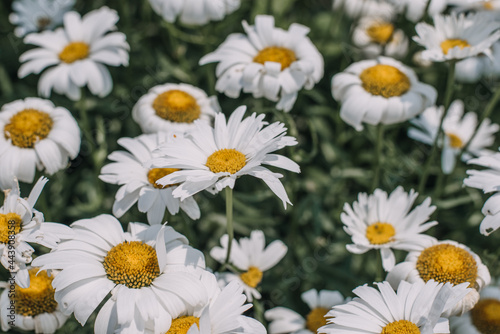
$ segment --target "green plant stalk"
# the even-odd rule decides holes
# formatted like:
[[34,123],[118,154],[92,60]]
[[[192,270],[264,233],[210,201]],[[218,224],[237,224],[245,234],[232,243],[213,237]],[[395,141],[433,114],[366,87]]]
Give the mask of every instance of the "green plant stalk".
[[226,209],[227,227],[228,241],[228,245],[226,257],[224,264],[225,266],[229,263],[232,245],[232,242],[234,238],[233,214],[233,191],[230,187],[226,187]]
[[379,186],[380,181],[382,153],[383,147],[384,128],[384,124],[380,123],[379,123],[377,127],[376,149],[375,162],[375,169],[373,181],[372,186],[371,188],[372,192]]

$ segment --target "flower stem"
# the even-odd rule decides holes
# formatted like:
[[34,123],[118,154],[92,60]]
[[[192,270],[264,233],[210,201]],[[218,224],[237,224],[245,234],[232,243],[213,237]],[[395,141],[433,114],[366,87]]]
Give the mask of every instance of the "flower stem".
[[372,186],[371,188],[372,192],[378,187],[380,181],[381,167],[381,163],[383,144],[384,128],[384,124],[380,123],[379,123],[377,127],[376,151],[375,160],[375,171]]
[[384,273],[382,255],[380,250],[376,250],[377,256],[377,264],[376,273],[375,282],[382,282],[384,278]]
[[230,187],[226,187],[226,209],[227,227],[228,241],[228,245],[226,257],[224,264],[225,266],[229,263],[232,245],[232,242],[234,238],[233,217],[233,191]]

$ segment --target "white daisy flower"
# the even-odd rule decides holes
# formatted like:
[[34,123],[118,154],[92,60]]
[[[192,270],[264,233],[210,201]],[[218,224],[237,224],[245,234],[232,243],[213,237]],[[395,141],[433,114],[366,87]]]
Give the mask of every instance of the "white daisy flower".
[[333,10],[342,10],[348,17],[353,18],[363,17],[368,15],[386,18],[387,19],[391,19],[397,14],[393,5],[384,0],[333,0]]
[[302,300],[310,307],[310,311],[305,318],[290,309],[282,307],[276,307],[265,312],[265,317],[269,322],[269,334],[315,334],[319,328],[327,324],[327,319],[325,316],[333,306],[345,303],[346,301],[340,292],[336,291],[324,290],[318,292],[315,288],[304,292],[301,296]]
[[128,65],[128,54],[129,46],[123,33],[117,32],[107,33],[116,29],[115,25],[119,19],[116,11],[105,7],[101,8],[90,12],[81,18],[77,12],[69,12],[64,15],[64,28],[59,28],[54,31],[47,31],[40,33],[34,33],[25,37],[24,43],[40,46],[22,54],[19,61],[23,63],[18,72],[18,77],[23,78],[31,73],[38,74],[48,67],[52,67],[43,73],[39,80],[38,87],[39,94],[44,97],[49,97],[52,90],[60,94],[64,94],[72,100],[79,100],[81,96],[80,87],[88,86],[91,93],[100,97],[106,96],[111,92],[113,85],[111,76],[105,65],[113,66]]
[[36,170],[42,170],[49,174],[53,174],[67,166],[69,159],[74,159],[79,153],[81,140],[79,127],[76,121],[68,110],[62,107],[57,107],[50,101],[37,98],[27,98],[23,100],[18,100],[4,105],[0,111],[0,131],[4,133],[0,137],[0,178],[0,187],[4,189],[10,187],[13,178],[17,177],[20,181],[32,183],[34,179]]
[[36,333],[55,333],[55,331],[62,327],[68,318],[63,312],[59,305],[54,298],[54,290],[51,284],[54,278],[57,274],[57,271],[52,271],[49,277],[46,271],[41,271],[37,268],[29,268],[30,287],[23,288],[11,281],[4,282],[0,282],[0,288],[4,289],[0,296],[0,319],[2,330],[7,333],[11,328],[20,329],[26,331],[33,331]]
[[419,82],[415,72],[410,68],[391,58],[379,57],[375,60],[365,60],[352,64],[341,73],[334,75],[332,79],[332,96],[341,104],[340,117],[358,131],[363,129],[362,123],[376,125],[380,123],[385,124],[391,124],[403,122],[414,117],[419,114],[426,108],[434,105],[437,97],[437,92],[432,86]]
[[171,318],[167,316],[159,317],[160,313],[166,315],[185,303],[193,306],[197,301],[197,295],[204,294],[197,272],[204,269],[204,258],[202,253],[190,247],[186,238],[169,227],[158,225],[150,226],[139,223],[129,223],[129,232],[123,232],[122,227],[117,219],[109,215],[101,215],[94,218],[76,221],[71,226],[76,235],[73,239],[61,242],[57,248],[50,253],[37,257],[32,264],[45,270],[60,269],[52,284],[55,289],[55,299],[64,309],[66,315],[73,313],[78,321],[84,325],[92,313],[111,291],[111,296],[106,302],[97,316],[94,327],[96,334],[114,333],[117,328],[134,333],[141,332],[147,322],[152,322],[165,333],[169,329]]
[[75,0],[15,0],[12,5],[14,12],[9,15],[9,21],[14,25],[16,25],[14,32],[17,37],[22,37],[28,33],[46,30],[51,30],[62,23],[64,14],[72,9],[75,3]]
[[273,16],[257,15],[255,19],[255,26],[251,26],[244,20],[243,24],[246,34],[235,33],[230,35],[222,45],[215,51],[204,56],[200,61],[200,65],[215,62],[219,63],[216,69],[217,80],[216,90],[223,93],[232,98],[238,98],[241,90],[246,93],[252,93],[255,98],[264,97],[269,100],[278,102],[276,108],[287,112],[291,110],[296,100],[299,91],[303,88],[310,90],[323,77],[324,63],[322,56],[307,36],[310,29],[302,25],[293,23],[287,31],[276,27]]
[[431,16],[437,15],[442,13],[447,7],[449,0],[389,0],[389,2],[393,4],[398,12],[404,12],[407,19],[414,23],[419,21],[423,18],[425,14],[426,8],[428,5],[428,9],[427,13]]
[[467,283],[471,290],[464,298],[445,314],[447,317],[451,315],[460,315],[472,309],[479,299],[479,293],[483,287],[489,284],[491,279],[488,269],[481,261],[479,257],[466,246],[451,240],[439,241],[435,239],[431,239],[420,251],[411,251],[407,256],[404,262],[397,264],[388,274],[386,280],[396,289],[401,281],[407,281],[411,283],[418,282],[427,282],[431,279],[441,283],[450,283],[456,286],[463,283]]
[[395,256],[392,249],[398,249],[408,251],[421,249],[425,241],[433,238],[422,233],[438,223],[434,221],[428,221],[431,214],[435,211],[436,207],[430,205],[432,199],[426,198],[423,203],[411,210],[418,195],[413,189],[407,194],[400,185],[389,195],[384,191],[377,189],[371,196],[364,193],[358,194],[358,200],[352,204],[352,208],[348,203],[344,203],[344,211],[341,215],[341,219],[344,225],[344,229],[351,237],[354,244],[346,245],[348,251],[355,254],[362,254],[372,249],[380,249],[383,267],[387,272],[395,266]]
[[202,90],[189,84],[165,84],[152,87],[147,94],[141,97],[132,110],[133,119],[138,123],[144,133],[152,133],[161,131],[172,132],[170,131],[183,132],[187,132],[195,127],[193,122],[198,119],[210,124],[215,114],[220,111],[220,107],[215,96],[210,97]]
[[[285,255],[287,251],[287,247],[281,240],[275,240],[266,247],[265,244],[265,237],[263,231],[256,230],[251,232],[250,238],[241,238],[237,241],[233,239],[229,263],[242,272],[241,274],[226,273],[220,274],[220,279],[226,283],[234,281],[240,282],[250,302],[255,298],[260,299],[261,295],[256,288],[262,280],[264,272],[275,266]],[[221,237],[220,242],[222,247],[214,247],[210,252],[211,257],[223,264],[226,258],[228,243],[228,235],[226,234]]]
[[358,46],[367,57],[372,58],[380,55],[384,55],[397,58],[403,58],[408,53],[409,41],[402,29],[396,29],[394,25],[391,21],[384,18],[371,16],[367,16],[361,18],[354,29],[352,38],[354,45]]
[[448,0],[449,4],[456,6],[455,10],[459,11],[468,11],[473,10],[477,12],[485,12],[493,14],[496,12],[500,11],[500,0]]
[[237,10],[240,6],[240,0],[212,0],[190,1],[166,0],[148,0],[152,7],[158,15],[162,16],[165,21],[170,22],[174,22],[178,18],[181,23],[192,25],[204,25],[211,21],[221,21],[225,16],[230,14]]
[[191,196],[182,201],[172,195],[175,185],[162,186],[155,184],[157,180],[177,170],[170,168],[145,168],[146,162],[152,159],[152,152],[161,144],[174,137],[165,133],[156,134],[142,135],[136,138],[119,138],[118,143],[128,151],[115,151],[108,156],[109,160],[114,161],[102,168],[99,178],[105,182],[122,186],[116,193],[113,209],[113,214],[119,218],[137,202],[139,211],[147,213],[148,223],[153,224],[162,224],[166,208],[173,215],[177,214],[181,208],[191,219],[200,219],[200,210],[195,200]]
[[[460,100],[455,100],[450,106],[442,125],[444,135],[444,140],[438,141],[438,145],[442,148],[442,156],[441,160],[443,173],[450,174],[454,169],[457,157],[474,134],[477,126],[477,114],[473,112],[469,112],[464,115],[464,103]],[[409,122],[417,128],[410,128],[408,131],[408,136],[413,139],[432,146],[438,133],[442,115],[444,111],[444,107],[438,107],[434,106],[427,109],[418,117]],[[475,156],[479,156],[494,153],[486,148],[494,144],[495,139],[494,135],[500,128],[497,124],[492,124],[490,119],[485,119],[481,124],[477,132],[461,158],[465,162]]]
[[298,165],[287,157],[270,153],[287,146],[297,145],[295,138],[286,136],[286,129],[282,123],[276,122],[264,128],[263,116],[254,114],[244,119],[242,119],[247,107],[241,106],[234,111],[227,122],[224,114],[220,113],[216,114],[214,129],[202,121],[194,121],[195,129],[185,138],[179,138],[172,143],[163,144],[157,151],[159,158],[152,160],[152,167],[157,168],[177,168],[182,169],[155,181],[159,185],[180,184],[173,192],[174,196],[183,200],[203,190],[217,192],[227,187],[234,188],[235,182],[238,177],[245,175],[250,175],[263,180],[282,201],[285,208],[287,203],[291,204],[286,193],[285,189],[279,179],[284,175],[272,172],[261,165],[265,164],[299,173],[300,169]]
[[420,334],[449,333],[449,327],[448,320],[442,315],[470,290],[464,284],[451,288],[451,284],[442,284],[434,281],[430,281],[426,283],[420,282],[413,283],[401,282],[396,293],[388,282],[376,283],[379,290],[365,285],[352,290],[358,297],[343,305],[336,305],[327,315],[330,319],[329,324],[319,329],[317,333],[342,333],[393,334],[397,333],[414,334]]
[[422,58],[437,62],[441,62],[451,60],[459,60],[478,55],[483,53],[491,57],[491,52],[490,48],[500,37],[500,23],[493,20],[487,16],[479,14],[468,14],[470,15],[452,13],[450,16],[438,15],[434,16],[434,26],[422,22],[417,24],[415,28],[418,35],[413,39],[427,49],[422,52]]
[[483,54],[476,56],[467,58],[456,63],[455,77],[457,82],[466,83],[475,83],[483,78],[496,79],[500,77],[500,42],[496,41],[491,47],[491,56],[487,56]]

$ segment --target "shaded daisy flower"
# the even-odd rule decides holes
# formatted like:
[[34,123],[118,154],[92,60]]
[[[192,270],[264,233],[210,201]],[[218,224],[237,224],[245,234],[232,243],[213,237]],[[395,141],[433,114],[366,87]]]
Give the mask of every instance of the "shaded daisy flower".
[[115,202],[113,206],[113,214],[119,218],[137,202],[139,211],[147,213],[148,223],[153,224],[162,224],[166,208],[173,215],[177,214],[181,208],[191,219],[198,219],[200,215],[199,207],[193,198],[189,197],[182,201],[173,197],[172,193],[176,186],[172,185],[162,186],[155,184],[157,180],[177,170],[170,168],[146,168],[145,163],[152,159],[152,152],[161,144],[168,141],[168,137],[173,136],[165,133],[142,135],[136,138],[119,138],[118,143],[128,151],[114,151],[107,158],[114,162],[104,166],[101,171],[100,179],[108,183],[121,185],[115,196]]
[[384,0],[333,0],[333,10],[342,10],[345,14],[351,18],[357,18],[360,16],[365,16],[369,15],[373,16],[382,17],[389,19],[393,18],[396,13],[395,9],[393,5]]
[[189,84],[165,84],[151,88],[147,94],[141,97],[132,110],[132,115],[134,119],[145,133],[150,133],[162,131],[167,131],[186,132],[194,128],[193,122],[198,119],[210,124],[215,114],[220,111],[220,107],[215,96],[210,97],[202,90]]
[[30,286],[26,288],[22,288],[11,281],[5,282],[0,282],[0,288],[4,289],[0,297],[0,320],[3,331],[8,331],[12,328],[19,329],[26,331],[33,331],[36,333],[53,333],[57,330],[62,327],[68,318],[63,312],[61,308],[54,298],[54,290],[51,284],[57,273],[54,269],[49,276],[46,271],[41,271],[37,268],[29,268],[29,274]]
[[277,122],[264,127],[263,116],[254,114],[246,118],[242,119],[247,107],[241,106],[234,111],[227,122],[224,114],[218,113],[215,117],[214,129],[204,122],[198,120],[194,122],[195,129],[184,138],[179,138],[173,142],[164,144],[156,151],[159,157],[152,160],[151,165],[155,168],[175,168],[182,169],[155,181],[160,185],[180,184],[172,193],[183,200],[203,190],[217,192],[227,187],[233,188],[238,177],[245,175],[250,175],[263,180],[282,201],[286,209],[286,203],[291,204],[286,193],[285,189],[279,180],[283,175],[273,172],[262,166],[263,164],[281,168],[294,172],[300,172],[299,166],[287,157],[270,153],[287,146],[297,145],[295,138],[286,136],[286,129],[282,123]]
[[200,65],[215,62],[219,63],[216,69],[217,80],[216,90],[232,98],[238,98],[241,90],[246,93],[252,93],[255,98],[264,97],[269,100],[278,102],[276,109],[287,111],[291,110],[296,100],[298,93],[302,88],[311,89],[323,77],[324,63],[321,55],[308,37],[309,28],[295,23],[291,25],[288,31],[275,27],[273,16],[257,15],[255,19],[255,26],[251,26],[244,20],[243,24],[246,34],[235,33],[230,35],[222,45],[215,51],[204,56],[200,61]]
[[162,16],[165,21],[170,22],[174,22],[178,18],[181,23],[195,25],[202,25],[206,24],[210,21],[220,21],[227,15],[237,10],[240,6],[240,0],[203,0],[194,2],[192,1],[164,0],[148,0],[152,7],[158,15]]
[[380,123],[385,124],[391,124],[403,122],[416,116],[426,108],[434,105],[437,97],[437,91],[431,86],[420,82],[412,69],[391,58],[383,57],[378,57],[377,60],[365,60],[352,64],[341,73],[334,75],[332,79],[332,96],[341,104],[340,115],[343,120],[360,132],[363,128],[362,123],[376,125]]
[[[287,251],[287,247],[281,240],[275,240],[266,247],[264,234],[261,230],[251,231],[250,238],[241,238],[237,241],[233,239],[229,263],[242,272],[241,274],[226,273],[220,274],[220,280],[226,283],[236,281],[242,285],[249,301],[252,302],[253,298],[260,299],[261,295],[256,288],[262,280],[264,272],[275,266],[285,255]],[[223,264],[226,258],[228,243],[228,235],[226,234],[221,237],[220,242],[222,247],[214,247],[210,252],[211,257]]]
[[[441,162],[443,173],[450,174],[454,169],[457,157],[465,146],[470,140],[475,132],[477,124],[477,114],[473,112],[469,112],[464,115],[464,103],[460,100],[455,100],[450,106],[442,125],[444,135],[444,141],[439,141],[438,144],[442,149],[442,155]],[[436,135],[437,136],[444,108],[434,106],[427,109],[418,117],[409,122],[417,128],[410,128],[408,131],[408,136],[413,139],[429,145],[433,145]],[[500,128],[497,124],[492,124],[490,119],[485,119],[481,124],[476,134],[464,153],[461,157],[464,162],[475,156],[479,156],[494,153],[485,148],[494,144],[495,139],[494,135]]]
[[54,31],[47,31],[40,33],[34,33],[25,37],[24,43],[39,46],[20,55],[20,62],[24,64],[19,68],[18,77],[23,78],[31,73],[38,74],[48,67],[52,67],[42,74],[38,83],[39,94],[44,97],[49,97],[52,90],[60,94],[64,94],[72,100],[79,100],[81,96],[81,87],[87,86],[92,94],[102,97],[106,96],[112,91],[113,83],[109,71],[105,65],[112,66],[128,65],[128,54],[129,46],[126,41],[126,36],[119,32],[108,32],[116,29],[115,25],[119,19],[116,11],[105,7],[90,12],[81,18],[77,12],[69,12],[64,15],[64,28],[59,28]]
[[344,230],[351,236],[353,243],[346,246],[347,250],[356,254],[362,254],[371,249],[380,249],[383,267],[387,272],[393,268],[396,260],[392,249],[398,249],[408,251],[420,249],[425,242],[433,238],[422,233],[438,223],[434,221],[428,221],[431,214],[435,211],[436,207],[430,206],[431,198],[426,198],[423,203],[411,210],[418,195],[413,189],[407,194],[400,185],[390,195],[377,188],[373,194],[369,196],[365,193],[359,193],[357,202],[352,203],[352,208],[348,203],[344,203],[344,211],[341,215],[341,219],[344,225]]
[[389,0],[390,4],[391,3],[395,5],[398,12],[404,12],[407,19],[415,23],[421,20],[425,14],[426,8],[428,5],[428,15],[433,16],[442,13],[446,9],[449,0]]
[[483,287],[489,284],[491,279],[488,269],[481,261],[479,257],[466,246],[451,240],[439,241],[435,239],[431,239],[420,251],[411,251],[407,256],[404,262],[397,264],[388,274],[386,279],[395,289],[403,281],[407,281],[411,283],[418,282],[426,282],[433,280],[442,283],[450,283],[456,286],[465,283],[471,288],[470,292],[451,309],[446,314],[446,316],[455,315],[460,315],[472,309],[479,299],[479,293]]
[[74,159],[79,153],[81,140],[79,127],[76,121],[68,110],[62,107],[57,107],[50,101],[37,98],[27,98],[23,100],[18,100],[4,105],[0,111],[0,131],[4,133],[0,137],[0,170],[0,187],[4,189],[9,188],[14,177],[24,182],[32,183],[37,169],[44,171],[49,174],[53,174],[67,166],[69,159]]

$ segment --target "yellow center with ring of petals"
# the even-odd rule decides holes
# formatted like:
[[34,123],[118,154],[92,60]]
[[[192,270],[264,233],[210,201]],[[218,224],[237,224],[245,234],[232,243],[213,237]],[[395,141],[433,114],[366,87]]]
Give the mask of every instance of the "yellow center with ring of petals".
[[390,40],[393,34],[394,30],[394,25],[390,23],[384,22],[377,22],[369,27],[366,31],[367,34],[373,42],[384,45],[388,43]]
[[393,66],[382,64],[378,64],[362,71],[360,78],[362,82],[362,87],[368,92],[373,95],[383,96],[383,97],[387,98],[404,95],[411,87],[410,79],[400,70]]
[[241,280],[247,285],[253,288],[257,287],[258,284],[262,281],[263,273],[259,268],[252,266],[250,266],[247,272],[245,272],[241,274],[240,275]]
[[13,145],[23,148],[33,148],[37,142],[46,138],[52,129],[53,121],[49,114],[35,109],[24,109],[11,117],[9,123],[4,126],[4,134],[6,139],[10,139]]
[[206,165],[213,173],[226,172],[234,174],[243,168],[246,164],[246,156],[242,153],[234,149],[222,149],[217,151],[210,155],[207,159]]
[[371,244],[378,245],[385,244],[391,241],[396,232],[392,224],[382,222],[378,222],[368,226],[366,230],[366,237]]
[[177,123],[192,123],[200,117],[201,113],[201,109],[196,100],[193,96],[181,90],[177,90],[173,89],[162,93],[157,96],[153,102],[152,106],[158,116],[165,120]]
[[85,59],[89,56],[90,50],[89,45],[83,42],[73,42],[67,45],[66,45],[64,49],[60,52],[59,57],[60,60],[66,63],[72,63],[76,61]]

